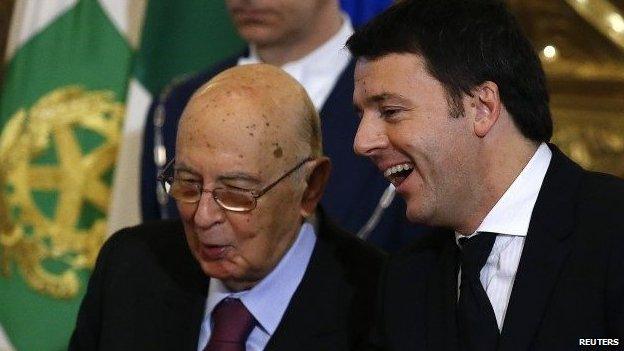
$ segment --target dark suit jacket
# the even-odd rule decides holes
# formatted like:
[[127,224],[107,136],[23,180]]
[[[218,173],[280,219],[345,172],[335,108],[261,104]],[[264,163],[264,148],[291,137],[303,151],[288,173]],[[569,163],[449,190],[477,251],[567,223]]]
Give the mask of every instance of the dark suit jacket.
[[[196,350],[203,316],[209,279],[202,272],[187,246],[181,223],[177,220],[151,223],[120,231],[108,240],[101,251],[78,316],[76,327],[70,343],[69,350]],[[335,350],[356,350],[370,331],[377,280],[383,257],[378,250],[321,220],[313,253],[303,278],[266,350],[328,351]]]
[[[500,351],[525,350],[579,350],[579,338],[618,338],[621,346],[624,342],[624,182],[611,176],[584,171],[552,145],[553,156],[534,208],[508,307],[499,344]],[[373,342],[377,348],[388,350],[457,350],[457,333],[455,315],[457,296],[457,276],[456,245],[452,231],[439,230],[420,240],[390,261],[381,281],[379,319]]]
[[[353,151],[353,141],[360,120],[352,108],[352,97],[354,86],[353,78],[355,63],[353,59],[342,73],[320,112],[324,152],[332,161],[332,172],[321,203],[327,214],[339,225],[349,231],[355,233],[364,225],[371,215],[388,183],[374,165],[363,157],[356,156]],[[168,158],[175,156],[175,142],[178,122],[188,101],[196,89],[220,72],[236,65],[239,55],[220,63],[208,71],[194,75],[164,90],[168,91],[163,98],[166,117],[161,129]],[[390,251],[394,251],[413,239],[416,234],[427,230],[423,227],[419,227],[409,224],[405,217],[405,205],[402,199],[397,196],[390,207],[385,212],[376,228],[370,236],[370,241]],[[155,111],[160,100],[156,100],[150,108],[146,123],[143,148],[141,198],[143,220],[163,219],[156,197],[157,173],[154,158],[154,123]],[[174,203],[170,201],[167,211],[169,218],[178,218],[178,213]]]

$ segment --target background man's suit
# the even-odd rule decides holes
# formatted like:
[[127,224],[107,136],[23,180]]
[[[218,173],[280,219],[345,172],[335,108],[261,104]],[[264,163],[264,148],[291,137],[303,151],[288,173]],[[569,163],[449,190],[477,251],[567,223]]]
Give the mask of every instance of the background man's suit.
[[[203,318],[209,279],[201,270],[189,251],[181,224],[178,220],[150,223],[124,230],[114,235],[103,247],[81,308],[69,350],[196,350],[200,328]],[[271,350],[355,350],[370,330],[377,279],[383,258],[379,251],[332,226],[320,216],[316,245],[304,276],[266,349]]]
[[[359,120],[352,107],[352,99],[354,83],[353,78],[355,63],[352,59],[347,68],[343,71],[320,112],[322,128],[324,153],[332,159],[332,172],[321,203],[327,214],[339,225],[349,231],[355,233],[364,225],[371,215],[383,192],[389,184],[382,176],[377,168],[364,158],[356,156],[353,151],[353,139],[358,126]],[[165,145],[168,157],[175,155],[175,143],[178,121],[186,104],[195,90],[219,72],[236,65],[238,60],[238,55],[219,64],[210,70],[191,77],[173,86],[167,95],[164,105],[167,117],[162,128]],[[371,235],[369,240],[392,252],[409,241],[419,232],[425,229],[409,224],[405,218],[405,205],[403,199],[397,197],[385,212],[376,228]],[[143,219],[148,220],[161,218],[155,191],[157,173],[153,155],[154,143],[154,118],[158,100],[150,108],[147,119],[143,148],[141,198]],[[170,201],[167,212],[178,215],[174,203]]]
[[[500,351],[523,350],[579,350],[579,338],[619,338],[620,346],[624,341],[624,217],[624,182],[613,177],[585,171],[551,145],[553,156],[533,211],[528,233],[515,279],[498,347]],[[428,235],[392,259],[383,275],[378,325],[373,342],[387,350],[457,350],[458,345],[455,312],[457,301],[457,249],[454,232],[440,230]]]

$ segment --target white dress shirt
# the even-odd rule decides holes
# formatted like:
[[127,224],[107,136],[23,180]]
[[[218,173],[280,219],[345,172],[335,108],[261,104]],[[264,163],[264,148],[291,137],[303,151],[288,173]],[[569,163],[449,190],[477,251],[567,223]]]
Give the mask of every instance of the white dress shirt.
[[[353,32],[353,28],[349,16],[343,13],[343,22],[341,27],[338,32],[322,45],[301,59],[284,64],[281,68],[292,76],[303,86],[310,97],[316,109],[320,110],[333,89],[337,81],[344,69],[348,66],[351,56],[345,45],[347,40]],[[238,65],[257,63],[262,62],[258,55],[254,46],[250,44],[250,53],[249,57],[241,57],[238,61]]]
[[219,279],[210,279],[209,288],[205,309],[204,319],[202,323],[197,347],[198,351],[203,351],[210,337],[212,328],[211,313],[219,302],[228,297],[240,299],[245,306],[258,322],[247,339],[246,351],[262,351],[277,328],[293,296],[303,277],[311,257],[316,241],[316,235],[312,224],[305,222],[302,226],[294,243],[277,265],[269,274],[250,290],[238,292],[231,292]]
[[[498,234],[486,263],[480,272],[480,280],[488,296],[494,311],[499,329],[502,330],[504,320],[514,281],[534,207],[551,159],[553,154],[546,144],[542,143],[528,163],[522,171],[484,219],[472,236],[480,232],[490,232]],[[460,238],[462,234],[456,233],[456,239]]]

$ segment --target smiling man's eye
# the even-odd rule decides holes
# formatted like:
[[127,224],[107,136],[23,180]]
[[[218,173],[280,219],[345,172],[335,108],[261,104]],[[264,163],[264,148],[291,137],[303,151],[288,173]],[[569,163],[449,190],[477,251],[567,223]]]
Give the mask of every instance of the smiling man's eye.
[[388,118],[392,117],[401,111],[401,109],[396,107],[384,107],[380,109],[380,114],[382,118]]

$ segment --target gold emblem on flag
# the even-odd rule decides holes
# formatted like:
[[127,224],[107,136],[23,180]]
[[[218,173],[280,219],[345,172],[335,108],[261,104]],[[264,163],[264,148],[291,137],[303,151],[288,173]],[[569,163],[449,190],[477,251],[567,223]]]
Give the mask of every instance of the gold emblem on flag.
[[109,179],[114,165],[124,111],[123,105],[115,101],[113,92],[107,91],[88,91],[80,87],[70,86],[55,90],[39,99],[29,110],[22,109],[15,113],[4,128],[0,137],[0,216],[0,272],[7,277],[19,271],[29,286],[41,293],[58,298],[70,298],[76,296],[80,289],[79,270],[92,267],[106,235],[106,216],[110,194]]

